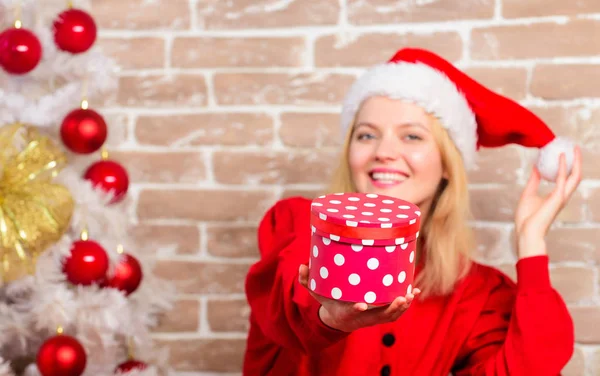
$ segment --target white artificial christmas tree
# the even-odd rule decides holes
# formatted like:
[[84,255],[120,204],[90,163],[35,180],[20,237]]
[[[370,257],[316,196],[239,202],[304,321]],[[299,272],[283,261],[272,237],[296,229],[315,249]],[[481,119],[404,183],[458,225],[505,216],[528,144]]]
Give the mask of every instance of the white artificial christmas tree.
[[[52,368],[49,359],[56,355],[52,342],[67,343],[73,338],[76,344],[64,354],[75,354],[80,367],[82,361],[76,345],[82,346],[85,366],[81,374],[89,376],[116,375],[118,366],[131,359],[146,363],[146,368],[131,370],[128,375],[159,375],[165,366],[166,354],[153,346],[149,331],[157,322],[160,314],[170,309],[174,293],[170,285],[152,275],[152,251],[143,252],[130,236],[126,190],[128,183],[126,172],[118,163],[111,162],[105,150],[106,132],[102,134],[102,119],[97,104],[117,88],[117,65],[89,43],[91,33],[90,26],[71,29],[58,36],[57,20],[76,23],[89,14],[89,1],[31,0],[0,0],[0,273],[3,277],[0,292],[0,376],[72,374]],[[118,272],[126,260],[133,271],[137,265],[141,265],[142,281]],[[114,187],[102,178],[112,171],[124,173]],[[31,40],[31,34],[39,41],[40,57],[36,62],[36,42]],[[82,11],[75,15],[62,13],[73,9]],[[103,271],[102,257],[104,253],[108,267]],[[92,135],[87,131],[92,117]],[[101,166],[92,173],[91,167]]]

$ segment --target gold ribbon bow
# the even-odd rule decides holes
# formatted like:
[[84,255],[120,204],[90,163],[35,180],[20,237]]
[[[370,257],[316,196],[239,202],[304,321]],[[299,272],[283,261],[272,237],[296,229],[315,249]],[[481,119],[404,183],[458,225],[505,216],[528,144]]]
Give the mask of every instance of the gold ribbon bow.
[[68,227],[74,208],[74,202],[68,189],[52,182],[60,170],[67,162],[65,154],[46,137],[40,135],[35,128],[18,123],[0,128],[0,254],[2,265],[1,269],[5,283],[33,273],[37,257],[49,246],[61,238]]

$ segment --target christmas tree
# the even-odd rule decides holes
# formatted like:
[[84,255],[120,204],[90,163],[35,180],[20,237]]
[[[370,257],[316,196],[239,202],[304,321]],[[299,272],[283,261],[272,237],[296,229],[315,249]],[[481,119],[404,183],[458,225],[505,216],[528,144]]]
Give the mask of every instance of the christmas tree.
[[86,2],[50,1],[0,0],[0,255],[2,282],[0,293],[0,376],[13,375],[159,375],[167,356],[153,345],[149,332],[159,319],[159,314],[169,309],[174,295],[169,285],[152,274],[152,259],[139,249],[129,235],[127,210],[129,178],[126,168],[111,158],[106,149],[108,134],[107,123],[98,108],[104,97],[117,89],[117,66],[96,47],[97,26]]

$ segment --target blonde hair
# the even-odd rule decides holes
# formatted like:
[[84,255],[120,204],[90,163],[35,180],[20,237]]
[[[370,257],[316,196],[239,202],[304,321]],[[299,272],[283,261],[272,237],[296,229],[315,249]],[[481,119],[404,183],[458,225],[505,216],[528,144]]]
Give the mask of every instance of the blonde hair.
[[[474,245],[473,234],[468,224],[470,217],[469,200],[467,184],[467,175],[461,155],[451,138],[436,118],[432,117],[432,133],[441,153],[442,164],[448,178],[442,180],[436,191],[432,204],[422,224],[418,241],[417,262],[422,262],[423,266],[413,285],[422,291],[421,298],[433,295],[443,296],[451,293],[457,282],[467,274],[471,264],[471,255]],[[331,182],[326,193],[345,192],[356,192],[357,190],[352,180],[348,159],[349,148],[354,132],[354,127],[350,127],[343,145],[338,166],[333,173]]]

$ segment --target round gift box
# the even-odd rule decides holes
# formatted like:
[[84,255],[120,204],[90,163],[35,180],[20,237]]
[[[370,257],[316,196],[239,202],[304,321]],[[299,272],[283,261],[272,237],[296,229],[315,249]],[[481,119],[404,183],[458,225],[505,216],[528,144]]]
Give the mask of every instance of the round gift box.
[[420,217],[421,213],[416,205],[396,198],[375,194],[351,193],[336,193],[322,196],[313,200],[311,206],[311,225],[312,229],[309,265],[309,288],[315,293],[328,298],[351,302],[363,302],[373,305],[388,304],[398,297],[411,293],[415,266],[416,239],[419,235]]

